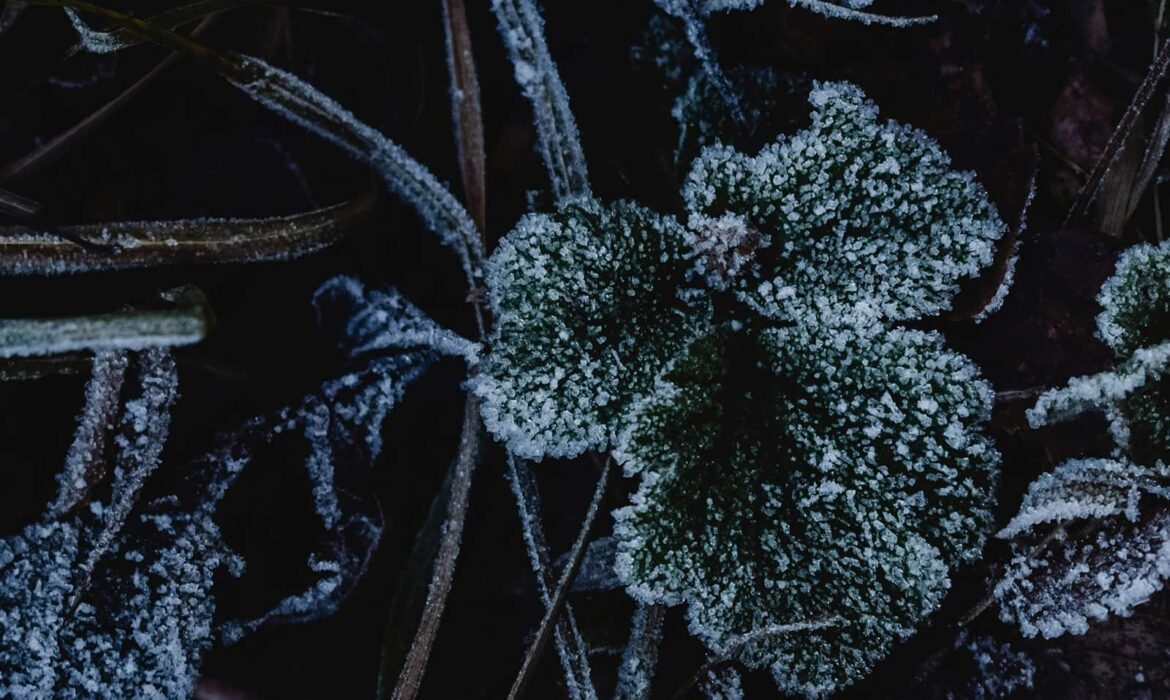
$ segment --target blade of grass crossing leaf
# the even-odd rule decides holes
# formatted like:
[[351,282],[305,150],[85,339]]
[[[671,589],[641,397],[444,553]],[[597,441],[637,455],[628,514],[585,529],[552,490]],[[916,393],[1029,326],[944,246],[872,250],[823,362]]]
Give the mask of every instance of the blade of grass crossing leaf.
[[515,700],[522,696],[546,645],[553,633],[557,619],[565,603],[583,556],[595,518],[608,485],[613,459],[607,459],[603,466],[591,501],[571,552],[537,632],[536,636],[527,653],[509,694],[509,700]]
[[[541,503],[531,466],[510,452],[507,457],[508,476],[515,500],[524,540],[536,581],[539,598],[546,610],[551,603],[556,582],[554,578],[541,515]],[[571,604],[566,602],[553,633],[553,642],[560,660],[570,700],[595,700],[598,696],[593,686],[587,650],[578,628]]]

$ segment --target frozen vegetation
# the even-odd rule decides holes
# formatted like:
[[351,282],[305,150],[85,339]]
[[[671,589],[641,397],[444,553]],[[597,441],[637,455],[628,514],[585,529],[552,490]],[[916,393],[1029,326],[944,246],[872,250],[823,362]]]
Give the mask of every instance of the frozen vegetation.
[[[246,422],[188,465],[173,493],[153,493],[163,456],[180,380],[169,347],[202,340],[210,321],[201,310],[58,319],[0,321],[0,358],[92,351],[92,373],[55,497],[40,520],[0,540],[0,697],[183,697],[191,695],[202,657],[215,644],[232,644],[264,625],[312,620],[333,613],[366,572],[383,530],[381,510],[361,480],[382,449],[381,425],[413,381],[443,355],[464,360],[469,398],[457,465],[471,478],[481,425],[502,445],[528,555],[570,699],[596,698],[589,645],[562,595],[574,570],[577,592],[622,589],[637,603],[617,669],[616,698],[652,695],[668,606],[683,606],[690,631],[711,653],[694,682],[709,698],[743,698],[742,669],[766,670],[783,693],[829,695],[858,681],[938,609],[958,569],[977,560],[992,529],[1000,456],[986,432],[995,396],[976,365],[931,329],[965,285],[991,268],[1008,229],[973,173],[957,170],[939,144],[918,128],[879,118],[878,107],[850,83],[814,82],[794,128],[755,141],[788,84],[766,68],[723,68],[705,33],[712,13],[758,8],[765,0],[662,0],[650,51],[671,88],[679,134],[675,163],[686,170],[674,213],[594,196],[579,132],[534,0],[491,0],[516,85],[528,102],[549,185],[489,256],[470,209],[398,144],[301,78],[248,55],[213,53],[225,78],[253,100],[367,163],[459,257],[480,336],[470,340],[438,325],[401,293],[342,276],[324,283],[313,299],[321,326],[339,348],[345,369],[299,400]],[[1170,244],[1129,250],[1101,294],[1100,336],[1117,355],[1115,368],[1045,393],[1027,415],[1034,428],[1101,410],[1116,446],[1109,455],[1068,460],[1035,481],[999,537],[1012,540],[1012,558],[992,592],[1002,616],[1031,637],[1084,632],[1092,621],[1130,613],[1170,577],[1170,417],[1165,374],[1170,366]],[[225,545],[214,517],[238,475],[272,443],[289,438],[302,442],[317,530],[303,553],[306,584],[248,620],[218,618],[211,585],[221,570],[239,576],[245,563]],[[592,542],[578,571],[552,557],[542,524],[540,496],[530,462],[608,452],[632,482],[628,499],[614,511],[614,536]],[[112,224],[100,238],[128,248],[188,245],[201,230],[247,251],[247,240],[314,222],[289,219]],[[965,690],[973,697],[996,697],[1032,686],[1035,664],[1008,644],[963,633],[956,648],[974,660],[980,679]],[[876,15],[873,0],[788,0],[830,18],[906,27],[935,18]],[[105,54],[137,45],[144,37],[126,29],[98,31],[69,9],[82,49]],[[21,260],[14,272],[56,273],[149,264],[153,250],[132,261]],[[976,321],[1003,306],[1020,246],[1013,240],[1001,287]],[[26,232],[24,241],[52,249],[56,236]],[[428,588],[440,612],[450,577]],[[244,260],[286,258],[266,248]],[[602,477],[586,523],[607,491]]]
[[1170,246],[1136,245],[1120,257],[1115,274],[1101,288],[1098,333],[1118,359],[1114,370],[1072,379],[1066,387],[1044,393],[1027,415],[1034,427],[1074,418],[1090,411],[1103,413],[1115,446],[1110,457],[1068,460],[1032,483],[1019,512],[999,536],[1013,538],[1015,556],[995,590],[1003,620],[1017,623],[1024,635],[1050,637],[1087,632],[1091,622],[1129,614],[1161,589],[1170,574],[1170,518],[1164,508],[1170,489],[1167,459],[1170,455],[1170,415],[1165,374],[1170,364]]
[[632,595],[646,603],[687,603],[691,629],[716,652],[771,671],[782,689],[812,695],[830,692],[860,677],[939,604],[952,568],[977,557],[988,529],[998,455],[981,430],[990,413],[991,391],[970,362],[945,348],[939,335],[892,325],[946,310],[961,281],[988,265],[1005,227],[970,174],[950,170],[948,159],[929,138],[909,127],[877,120],[877,110],[853,85],[817,84],[810,95],[813,125],[750,156],[716,145],[699,156],[684,187],[685,223],[626,204],[576,202],[524,219],[490,258],[487,277],[496,331],[474,389],[484,400],[485,423],[496,436],[524,457],[565,457],[608,447],[640,485],[629,506],[617,511],[618,572]]

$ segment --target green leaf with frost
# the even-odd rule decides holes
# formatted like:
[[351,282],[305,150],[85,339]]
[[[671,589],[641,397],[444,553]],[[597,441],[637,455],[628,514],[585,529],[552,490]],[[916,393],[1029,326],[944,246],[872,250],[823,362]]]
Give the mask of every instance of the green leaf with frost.
[[483,416],[488,429],[518,455],[528,458],[575,456],[588,449],[607,448],[629,403],[648,389],[660,368],[709,325],[710,301],[705,290],[687,287],[682,259],[685,252],[683,229],[675,220],[630,203],[606,204],[580,199],[550,214],[527,215],[503,240],[487,264],[487,281],[494,324],[490,340],[491,350],[472,386],[483,401]]
[[687,603],[691,630],[719,654],[729,653],[733,641],[764,627],[837,620],[829,628],[759,636],[733,654],[750,667],[770,669],[782,690],[810,695],[829,693],[865,675],[895,642],[907,637],[943,598],[952,567],[977,557],[989,526],[999,454],[980,430],[990,414],[993,393],[967,358],[946,350],[939,334],[884,327],[806,324],[754,333],[721,329],[690,346],[634,408],[615,453],[628,475],[642,478],[630,506],[617,511],[618,571],[634,596],[648,602]]
[[[1008,229],[971,173],[953,170],[948,155],[922,131],[892,121],[878,122],[878,108],[855,86],[843,83],[815,83],[808,99],[813,107],[809,128],[781,137],[753,157],[722,145],[707,149],[695,162],[682,192],[691,215],[687,226],[700,246],[734,227],[763,241],[753,253],[758,271],[735,279],[736,293],[759,312],[771,318],[797,320],[806,315],[872,313],[892,322],[916,318],[948,309],[962,279],[974,277],[993,261],[996,244]],[[697,271],[708,276],[726,277],[727,262],[699,257]],[[732,260],[743,251],[731,248]]]

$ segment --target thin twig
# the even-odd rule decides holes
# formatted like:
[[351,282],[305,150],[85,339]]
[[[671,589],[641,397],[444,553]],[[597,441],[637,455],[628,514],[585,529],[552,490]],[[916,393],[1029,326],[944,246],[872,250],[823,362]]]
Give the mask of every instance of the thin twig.
[[[507,458],[508,476],[515,500],[523,537],[535,578],[539,598],[546,609],[551,602],[555,583],[541,516],[541,502],[530,464],[510,453]],[[566,601],[553,634],[553,641],[560,660],[570,700],[596,700],[597,694],[593,686],[587,649],[580,633],[571,604]]]
[[431,585],[421,622],[392,696],[396,700],[411,700],[418,693],[433,643],[436,638],[454,576],[465,522],[472,478],[478,462],[481,421],[478,400],[470,393],[465,402],[464,418],[456,464],[457,468],[451,486],[451,496]]
[[1068,225],[1076,216],[1082,215],[1097,195],[1102,180],[1116,161],[1139,117],[1152,97],[1157,87],[1170,69],[1170,40],[1166,40],[1162,45],[1156,59],[1138,89],[1096,163],[1088,179],[1082,187],[1066,216],[1064,224]]
[[[995,601],[994,587],[978,602],[958,619],[956,626],[960,629],[967,626],[985,612]],[[1052,530],[1028,552],[1027,558],[1031,559],[1042,553],[1052,542],[1060,537],[1064,531],[1064,524],[1057,526]]]
[[586,515],[556,588],[534,640],[527,653],[509,694],[509,700],[515,700],[522,695],[534,669],[552,633],[558,616],[574,580],[587,544],[589,535],[607,487],[612,465],[612,457],[605,461]]
[[[4,166],[0,171],[0,182],[13,182],[30,176],[56,160],[72,145],[86,136],[127,104],[179,60],[180,53],[171,53],[144,75],[114,98],[73,126],[44,143],[28,154]],[[207,16],[191,33],[191,37],[199,37],[214,21],[214,16]]]

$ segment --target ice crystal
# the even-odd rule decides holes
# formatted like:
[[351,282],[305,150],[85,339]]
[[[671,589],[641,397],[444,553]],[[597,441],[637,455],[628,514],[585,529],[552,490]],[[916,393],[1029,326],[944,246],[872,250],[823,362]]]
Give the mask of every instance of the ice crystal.
[[951,169],[949,157],[924,132],[893,122],[878,122],[876,106],[854,85],[818,82],[808,97],[813,107],[811,126],[793,135],[782,137],[753,157],[724,146],[706,149],[696,161],[683,191],[695,228],[733,215],[770,237],[771,244],[758,254],[770,270],[762,279],[744,278],[738,293],[766,316],[792,320],[810,313],[842,313],[853,307],[874,312],[891,321],[913,318],[947,309],[963,278],[973,277],[990,263],[1006,227],[971,174]]
[[1027,415],[1035,428],[1098,410],[1105,415],[1115,447],[1110,458],[1072,459],[1032,483],[1018,514],[1000,534],[1013,539],[1014,556],[995,591],[1003,620],[1016,622],[1025,635],[1050,637],[1086,632],[1090,622],[1114,615],[1126,616],[1163,586],[1170,573],[1170,516],[1167,505],[1170,492],[1170,418],[1166,375],[1170,360],[1170,246],[1137,246],[1123,254],[1099,297],[1104,310],[1098,317],[1099,334],[1117,355],[1118,364],[1113,370],[1070,380],[1067,386],[1044,393]]
[[743,700],[744,694],[741,675],[736,669],[727,666],[711,669],[700,683],[700,689],[708,700]]
[[682,259],[685,249],[685,231],[676,221],[632,204],[603,205],[590,199],[566,205],[552,214],[528,215],[505,237],[487,265],[489,299],[495,322],[490,340],[492,348],[472,389],[484,400],[483,415],[487,428],[513,451],[526,458],[575,456],[587,449],[608,447],[629,402],[647,389],[664,362],[706,327],[710,311],[706,293],[687,287]]
[[[829,692],[861,676],[936,607],[947,588],[949,569],[978,555],[987,528],[998,454],[978,430],[990,412],[991,392],[969,361],[945,349],[938,335],[876,326],[832,328],[811,324],[750,335],[723,330],[693,344],[660,380],[654,393],[638,404],[615,453],[629,475],[643,478],[630,506],[617,511],[618,571],[636,598],[667,603],[688,602],[691,630],[718,652],[732,652],[749,666],[770,668],[782,690],[813,695]],[[732,640],[765,626],[831,619],[832,626],[759,637],[736,650]]]
[[629,640],[621,658],[618,681],[614,696],[615,700],[637,700],[650,697],[654,677],[657,667],[665,608],[658,605],[650,605],[639,603],[635,610]]

